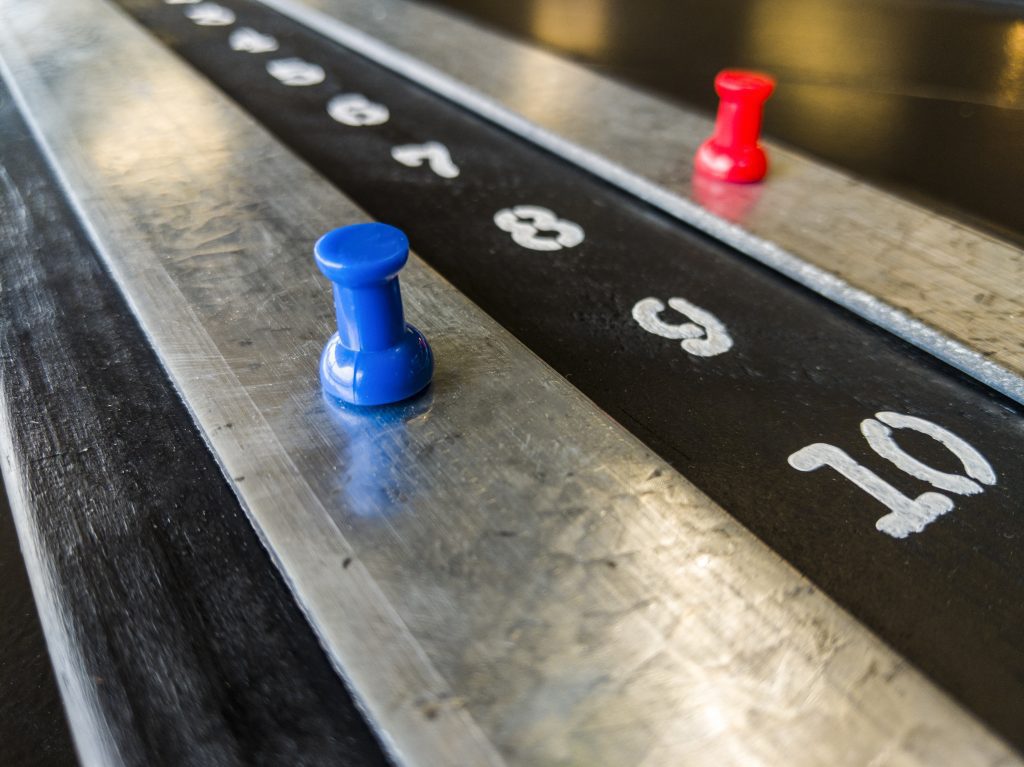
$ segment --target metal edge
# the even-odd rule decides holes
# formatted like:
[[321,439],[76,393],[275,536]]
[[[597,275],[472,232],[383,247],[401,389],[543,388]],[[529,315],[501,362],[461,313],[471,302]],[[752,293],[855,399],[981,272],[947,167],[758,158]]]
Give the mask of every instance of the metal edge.
[[[445,45],[465,49],[483,47],[490,51],[526,47],[434,9],[417,6],[402,0],[375,3],[372,9],[353,0],[260,0],[260,2],[518,135],[579,166],[723,242],[940,359],[1016,401],[1024,404],[1024,376],[988,358],[994,350],[978,351],[952,335],[917,319],[889,302],[900,297],[880,291],[879,297],[850,283],[842,275],[807,260],[810,250],[788,249],[742,225],[721,218],[655,178],[642,174],[559,133],[559,126],[545,124],[543,115],[533,114],[530,120],[502,104],[500,93],[480,91],[473,86],[490,60],[476,61],[454,75],[437,64],[442,55],[431,56],[435,46]],[[1017,250],[868,186],[858,185],[889,210],[896,203],[957,231],[957,237],[970,237],[1017,254]],[[549,71],[563,68],[591,84],[625,91],[620,85],[546,53],[530,63],[542,62],[536,78],[562,77]],[[770,151],[788,164],[825,167],[774,146]],[[590,121],[582,113],[577,120],[584,129],[599,132],[609,119],[603,114]],[[690,120],[702,120],[680,108],[660,101],[662,111]],[[401,26],[392,23],[396,8],[416,18]],[[836,182],[851,188],[855,182],[829,169]],[[823,212],[812,208],[803,212],[808,222],[815,222]],[[622,114],[642,112],[623,102]],[[643,144],[663,160],[650,139]],[[695,134],[702,137],[710,131],[710,120],[703,130]],[[419,59],[401,49],[415,47]],[[932,300],[941,301],[949,296],[933,295]],[[351,22],[341,21],[341,16],[358,18]],[[636,94],[647,103],[652,97]],[[862,245],[866,253],[872,243]],[[800,228],[799,220],[789,226]]]

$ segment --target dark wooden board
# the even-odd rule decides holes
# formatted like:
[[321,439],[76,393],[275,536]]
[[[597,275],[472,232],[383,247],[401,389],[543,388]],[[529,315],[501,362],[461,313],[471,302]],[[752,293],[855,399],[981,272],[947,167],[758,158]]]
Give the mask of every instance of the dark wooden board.
[[[39,561],[28,561],[53,584],[44,609],[54,609],[72,638],[66,674],[77,666],[121,759],[131,765],[370,765],[386,763],[381,750],[274,567],[124,301],[71,212],[4,87],[0,84],[0,397],[15,460],[5,467],[29,499],[19,523],[38,543]],[[73,758],[54,708],[53,688],[37,660],[32,669],[4,666],[2,711],[18,709],[24,716],[0,722],[4,764],[30,764],[33,750],[52,743],[49,764],[66,764]],[[21,610],[0,616],[11,625],[28,620]],[[11,573],[21,564],[5,560],[0,570]],[[15,599],[27,605],[23,580]]]
[[21,554],[11,513],[5,495],[0,495],[0,745],[3,763],[23,767],[58,767],[75,762],[75,753]]

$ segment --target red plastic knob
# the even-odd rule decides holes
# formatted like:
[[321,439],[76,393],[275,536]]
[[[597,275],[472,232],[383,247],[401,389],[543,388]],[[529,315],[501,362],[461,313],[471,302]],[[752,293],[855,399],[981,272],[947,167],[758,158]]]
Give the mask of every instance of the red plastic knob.
[[750,183],[762,180],[767,170],[767,159],[763,148],[758,144],[764,104],[775,88],[775,79],[760,73],[726,69],[715,77],[715,88],[720,98],[714,134],[697,150],[695,165],[698,172],[716,179],[741,183]]

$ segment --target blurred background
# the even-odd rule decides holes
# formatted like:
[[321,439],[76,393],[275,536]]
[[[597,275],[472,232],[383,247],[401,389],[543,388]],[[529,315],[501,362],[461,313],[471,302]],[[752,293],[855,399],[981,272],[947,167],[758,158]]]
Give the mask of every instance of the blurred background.
[[779,87],[766,107],[765,135],[927,206],[1024,245],[1024,3],[939,0],[517,0],[427,0],[431,4],[446,8],[690,107],[713,113],[717,103],[713,88],[714,75],[723,68],[763,69],[777,78]]

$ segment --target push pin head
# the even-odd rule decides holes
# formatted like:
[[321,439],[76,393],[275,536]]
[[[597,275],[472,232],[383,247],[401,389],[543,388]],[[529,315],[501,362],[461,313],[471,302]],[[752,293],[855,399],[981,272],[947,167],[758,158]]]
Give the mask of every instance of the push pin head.
[[714,134],[698,148],[695,160],[696,171],[704,175],[729,182],[748,183],[759,181],[766,175],[767,159],[763,148],[758,144],[764,104],[774,90],[775,82],[771,77],[758,73],[727,69],[716,76],[715,87],[720,99]]
[[325,276],[332,281],[338,332],[330,339],[321,356],[320,376],[323,389],[330,396],[354,405],[381,405],[403,400],[419,392],[429,384],[433,371],[432,352],[423,334],[405,322],[399,283],[397,275],[408,259],[408,239],[399,229],[380,223],[365,223],[332,230],[319,239],[314,248],[317,265]]

